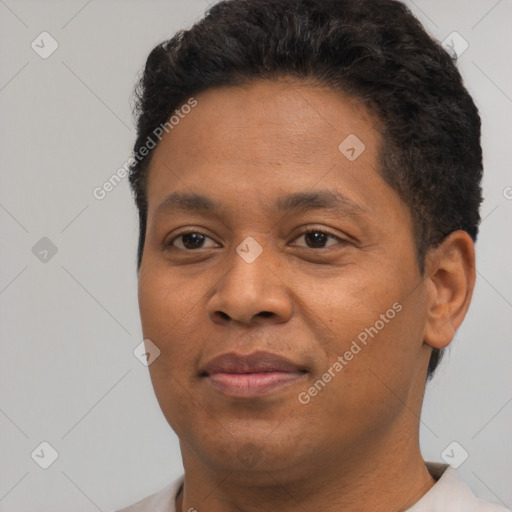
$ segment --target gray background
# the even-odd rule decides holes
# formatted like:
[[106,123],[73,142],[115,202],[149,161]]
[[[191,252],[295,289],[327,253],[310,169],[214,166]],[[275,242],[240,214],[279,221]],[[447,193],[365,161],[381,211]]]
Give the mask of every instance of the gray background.
[[[0,163],[1,167],[0,212],[1,231],[0,298],[1,317],[0,402],[1,454],[0,511],[108,511],[133,502],[163,487],[182,472],[177,440],[164,419],[152,391],[147,368],[134,357],[133,350],[142,341],[136,294],[137,217],[126,178],[101,201],[94,198],[92,189],[103,184],[128,159],[134,138],[130,99],[135,80],[152,46],[198,19],[208,5],[207,0],[183,1],[101,0],[84,1],[0,0]],[[425,459],[440,461],[444,447],[456,440],[470,455],[458,470],[474,491],[487,499],[512,507],[512,453],[510,435],[512,406],[511,347],[512,192],[510,127],[511,123],[512,1],[416,0],[407,4],[439,41],[456,30],[469,44],[458,65],[482,114],[485,161],[483,220],[477,249],[478,279],[472,307],[435,379],[429,384],[422,418],[421,439]],[[51,444],[60,455],[48,469],[42,469],[30,456],[43,440]],[[45,60],[30,47],[42,31],[48,31],[60,47]],[[57,253],[40,262],[42,248],[34,245],[45,236],[57,247]]]

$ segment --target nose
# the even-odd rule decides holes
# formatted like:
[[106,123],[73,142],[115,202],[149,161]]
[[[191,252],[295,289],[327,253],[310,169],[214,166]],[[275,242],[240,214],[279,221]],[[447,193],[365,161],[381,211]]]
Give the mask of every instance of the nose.
[[207,306],[209,318],[216,324],[227,324],[231,322],[247,325],[262,323],[282,323],[290,319],[293,309],[289,287],[285,283],[275,259],[270,258],[269,249],[265,249],[261,255],[250,263],[243,259],[239,254],[234,251],[230,261],[230,269],[215,287]]

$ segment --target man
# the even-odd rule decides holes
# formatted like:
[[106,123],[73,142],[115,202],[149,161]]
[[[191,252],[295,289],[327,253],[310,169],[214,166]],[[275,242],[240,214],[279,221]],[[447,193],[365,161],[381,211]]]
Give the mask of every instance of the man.
[[404,5],[392,0],[229,0],[213,6],[202,21],[155,48],[148,58],[139,91],[137,140],[130,179],[139,212],[140,232],[138,261],[140,314],[153,386],[164,415],[179,438],[185,477],[124,511],[347,511],[398,512],[500,511],[504,508],[478,500],[450,467],[424,462],[419,449],[419,420],[425,385],[468,310],[475,281],[475,244],[480,216],[482,162],[479,115],[450,56],[428,35]]

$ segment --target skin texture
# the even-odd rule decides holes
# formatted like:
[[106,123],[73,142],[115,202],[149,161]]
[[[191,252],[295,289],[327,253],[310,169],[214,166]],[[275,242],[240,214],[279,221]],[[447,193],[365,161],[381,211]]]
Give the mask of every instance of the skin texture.
[[[148,184],[148,225],[139,280],[139,302],[144,337],[156,344],[162,353],[149,367],[155,393],[165,417],[179,437],[185,471],[185,487],[177,502],[177,510],[218,511],[255,510],[398,511],[413,505],[434,483],[420,455],[418,436],[420,414],[431,347],[448,346],[468,309],[474,282],[474,249],[470,236],[457,230],[427,254],[425,274],[419,272],[409,209],[378,173],[378,153],[382,142],[377,121],[359,101],[321,86],[290,79],[211,89],[195,96],[199,104],[157,145],[150,164]],[[229,352],[247,355],[261,349],[283,356],[307,370],[298,380],[261,397],[243,398],[224,395],[199,375],[201,368],[214,357]],[[374,324],[397,302],[402,308],[306,405],[297,400],[347,351],[360,333]],[[277,211],[272,208],[276,199],[291,192],[334,191],[346,197],[338,212],[322,207],[307,210]],[[156,209],[167,196],[176,191],[206,195],[222,204],[216,213]],[[352,162],[337,147],[351,133],[365,143],[365,150]],[[264,252],[249,265],[235,250],[248,237],[254,237]],[[185,232],[200,232],[207,237],[187,250]],[[332,233],[319,242],[303,232],[318,229]]]

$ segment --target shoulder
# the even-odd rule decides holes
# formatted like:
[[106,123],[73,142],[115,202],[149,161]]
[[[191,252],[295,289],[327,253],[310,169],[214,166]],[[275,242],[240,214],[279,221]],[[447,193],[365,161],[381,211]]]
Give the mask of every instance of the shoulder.
[[488,502],[478,498],[464,482],[459,477],[455,470],[447,465],[427,462],[426,464],[429,471],[437,481],[435,485],[414,505],[406,512],[510,512],[509,510],[499,505]]
[[116,512],[175,512],[175,498],[177,493],[183,482],[183,475],[176,480],[158,492],[147,497],[128,507],[115,511]]

